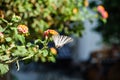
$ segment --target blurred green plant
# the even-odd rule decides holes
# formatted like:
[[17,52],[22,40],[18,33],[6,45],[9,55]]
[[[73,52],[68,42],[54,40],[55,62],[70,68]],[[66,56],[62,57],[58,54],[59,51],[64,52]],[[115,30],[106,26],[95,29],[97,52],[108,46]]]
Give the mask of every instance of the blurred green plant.
[[[53,40],[52,39],[47,35],[46,37],[46,33],[48,29],[49,29],[50,32],[48,33],[47,34],[51,34],[49,36],[56,34],[59,34],[55,31],[56,29],[59,33],[67,35],[74,35],[81,36],[84,29],[83,23],[85,19],[91,20],[94,18],[101,18],[97,13],[94,15],[91,14],[88,9],[91,9],[88,7],[89,3],[88,0],[0,0],[0,73],[1,75],[6,73],[9,69],[9,64],[16,62],[19,71],[19,61],[23,60],[32,60],[36,61],[40,60],[43,62],[50,61],[55,62],[55,57],[57,54],[57,52],[55,48],[50,48],[48,47],[48,43]],[[45,30],[45,35],[44,33]]]
[[[22,61],[27,60],[28,60],[28,59],[36,61],[41,60],[43,62],[49,61],[54,62],[55,62],[55,49],[54,51],[54,55],[52,50],[51,52],[51,50],[48,46],[48,42],[52,41],[51,40],[50,38],[46,38],[43,40],[40,38],[37,39],[33,41],[31,39],[31,42],[27,41],[27,38],[29,38],[30,34],[27,26],[22,24],[20,24],[21,18],[18,16],[13,15],[12,19],[9,21],[6,20],[2,18],[0,18],[0,23],[4,22],[5,23],[4,26],[0,26],[0,75],[5,73],[8,72],[9,68],[10,67],[8,67],[10,63],[16,62],[18,67],[18,71],[19,69],[19,61],[24,60]],[[41,48],[38,46],[42,45],[42,48]],[[54,31],[55,32],[53,29],[52,32]],[[52,36],[54,34],[53,32]]]
[[94,16],[91,16],[87,9],[88,3],[88,1],[86,0],[1,0],[0,2],[1,10],[5,12],[5,17],[8,21],[12,15],[15,14],[22,17],[22,23],[26,24],[30,29],[30,33],[32,33],[34,37],[42,35],[44,31],[48,29],[49,28],[57,30],[59,32],[61,32],[68,35],[73,34],[77,34],[75,35],[80,36],[83,29],[84,29],[83,25],[83,21],[86,19],[93,17]]
[[120,31],[120,26],[118,25],[120,25],[119,21],[120,17],[119,15],[120,13],[119,0],[109,0],[111,1],[106,0],[102,0],[103,3],[102,4],[106,9],[108,11],[109,15],[109,17],[106,24],[105,24],[99,20],[99,24],[97,28],[95,30],[101,34],[103,38],[103,42],[108,45],[112,45],[115,44],[120,45],[120,33],[119,29]]

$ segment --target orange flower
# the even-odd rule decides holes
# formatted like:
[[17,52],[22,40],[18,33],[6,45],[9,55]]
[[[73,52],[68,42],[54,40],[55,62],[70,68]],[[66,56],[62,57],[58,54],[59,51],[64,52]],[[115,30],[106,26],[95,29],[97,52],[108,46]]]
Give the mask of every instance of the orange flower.
[[58,32],[54,30],[50,29],[47,31],[52,35],[58,35]]
[[84,6],[87,7],[89,6],[89,4],[88,0],[84,0]]
[[60,34],[56,31],[51,29],[49,29],[44,32],[44,36],[47,37],[50,35],[56,35]]
[[101,5],[100,4],[97,8],[97,11],[101,13],[105,11],[105,8]]
[[56,55],[57,54],[57,50],[55,48],[51,47],[50,50],[52,54]]
[[18,27],[17,28],[20,33],[25,33],[23,34],[28,33],[28,27],[25,25],[18,25]]
[[75,9],[74,7],[73,12],[75,15],[78,11],[78,9],[76,8]]
[[105,11],[101,13],[102,17],[105,19],[109,18],[108,17],[108,13],[109,12]]

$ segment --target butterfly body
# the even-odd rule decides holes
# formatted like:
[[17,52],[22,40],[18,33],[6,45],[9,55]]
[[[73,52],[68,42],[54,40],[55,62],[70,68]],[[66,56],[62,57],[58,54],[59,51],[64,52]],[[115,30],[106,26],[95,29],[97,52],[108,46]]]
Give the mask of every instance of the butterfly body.
[[62,47],[63,45],[73,41],[74,40],[70,37],[62,35],[56,35],[52,36],[52,37],[55,44],[55,47],[58,48]]

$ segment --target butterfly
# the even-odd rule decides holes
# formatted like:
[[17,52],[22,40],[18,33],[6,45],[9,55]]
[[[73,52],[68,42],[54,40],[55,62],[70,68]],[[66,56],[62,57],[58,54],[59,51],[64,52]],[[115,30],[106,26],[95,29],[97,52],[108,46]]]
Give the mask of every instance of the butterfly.
[[62,35],[53,35],[52,38],[55,44],[55,47],[58,48],[59,48],[68,43],[73,41],[74,40],[70,37]]

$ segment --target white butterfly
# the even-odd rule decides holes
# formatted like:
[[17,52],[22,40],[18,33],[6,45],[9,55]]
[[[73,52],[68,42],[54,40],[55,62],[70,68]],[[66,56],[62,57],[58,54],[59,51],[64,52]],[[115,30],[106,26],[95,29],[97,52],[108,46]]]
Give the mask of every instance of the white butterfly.
[[58,48],[63,46],[63,45],[73,41],[74,40],[70,37],[62,35],[53,35],[52,38],[55,44],[55,47]]

